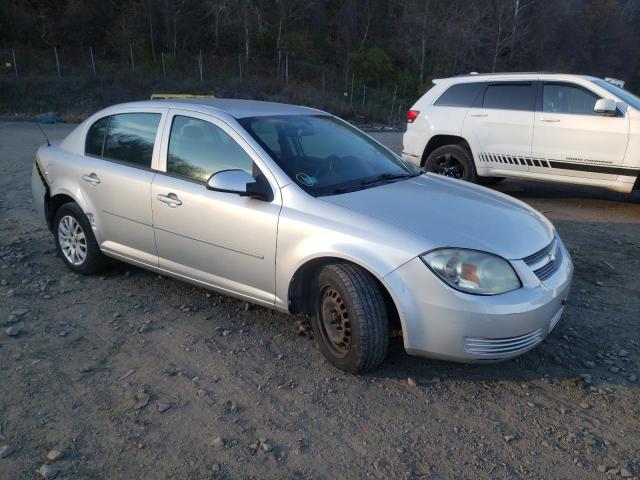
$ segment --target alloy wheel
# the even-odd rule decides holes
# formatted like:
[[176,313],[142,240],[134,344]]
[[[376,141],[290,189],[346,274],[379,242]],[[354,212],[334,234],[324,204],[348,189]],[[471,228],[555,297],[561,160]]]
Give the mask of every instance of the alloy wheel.
[[84,231],[78,221],[73,217],[69,215],[65,215],[60,220],[58,227],[58,240],[63,254],[70,263],[76,266],[81,265],[85,260],[87,256],[87,242]]
[[446,154],[436,158],[432,172],[434,173],[449,177],[460,179],[464,177],[464,166],[457,158],[450,154]]

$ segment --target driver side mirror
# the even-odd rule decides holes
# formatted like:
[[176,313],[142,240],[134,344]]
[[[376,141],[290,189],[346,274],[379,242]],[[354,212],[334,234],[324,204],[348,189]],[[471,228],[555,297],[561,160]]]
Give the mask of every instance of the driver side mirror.
[[609,116],[613,116],[616,114],[617,110],[616,102],[611,99],[599,99],[595,104],[594,108],[594,112],[602,115]]
[[236,194],[242,196],[246,196],[260,200],[270,202],[273,198],[273,193],[264,175],[261,175],[256,179],[244,170],[235,169],[229,170],[222,170],[211,175],[207,181],[206,186],[207,190]]

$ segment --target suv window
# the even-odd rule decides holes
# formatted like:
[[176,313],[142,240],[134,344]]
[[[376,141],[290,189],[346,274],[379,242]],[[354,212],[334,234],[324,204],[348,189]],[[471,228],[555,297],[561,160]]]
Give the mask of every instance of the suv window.
[[439,106],[466,107],[471,107],[475,99],[483,88],[485,84],[484,82],[472,82],[468,83],[462,83],[451,86],[437,99],[434,105]]
[[110,117],[103,154],[104,158],[150,169],[156,134],[161,115],[157,113],[128,113],[126,114],[117,114]]
[[543,89],[543,103],[542,108],[544,112],[560,113],[565,114],[581,114],[594,115],[594,109],[596,101],[601,97],[579,86],[560,83],[545,83]]
[[104,142],[107,129],[110,119],[110,117],[105,117],[96,121],[90,128],[86,136],[85,149],[85,154],[101,157],[103,152]]
[[253,161],[243,148],[221,129],[210,122],[186,116],[175,116],[171,128],[167,159],[167,172],[205,183],[212,174],[223,170],[234,169],[241,169],[253,175]]
[[529,111],[534,111],[535,95],[535,91],[533,87],[533,82],[506,82],[504,83],[491,83],[488,85],[484,95],[483,108],[492,109],[522,110]]

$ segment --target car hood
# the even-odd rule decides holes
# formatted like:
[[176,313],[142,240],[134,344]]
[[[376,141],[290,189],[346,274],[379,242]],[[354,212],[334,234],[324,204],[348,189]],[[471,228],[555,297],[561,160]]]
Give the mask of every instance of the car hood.
[[321,197],[324,201],[347,208],[414,234],[425,239],[425,251],[435,248],[452,247],[475,249],[490,252],[508,259],[521,259],[542,249],[550,243],[555,232],[551,223],[539,213],[522,202],[508,196],[480,186],[431,174],[425,174],[418,177],[345,194]]

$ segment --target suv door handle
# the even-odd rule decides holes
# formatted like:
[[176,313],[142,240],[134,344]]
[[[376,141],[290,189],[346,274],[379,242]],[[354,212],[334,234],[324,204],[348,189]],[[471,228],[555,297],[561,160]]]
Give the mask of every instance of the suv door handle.
[[488,117],[488,114],[470,114],[471,117]]
[[100,179],[98,177],[95,173],[89,173],[91,174],[86,174],[82,176],[82,179],[87,182],[94,186],[100,183]]
[[167,204],[169,207],[174,208],[178,206],[182,205],[182,202],[175,193],[169,193],[165,195],[163,194],[159,194],[157,195],[157,199],[161,202]]
[[540,121],[543,122],[552,123],[556,123],[560,122],[560,119],[554,118],[540,118]]

